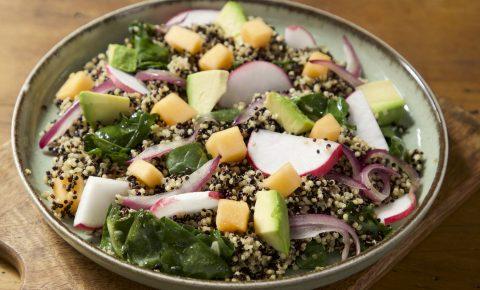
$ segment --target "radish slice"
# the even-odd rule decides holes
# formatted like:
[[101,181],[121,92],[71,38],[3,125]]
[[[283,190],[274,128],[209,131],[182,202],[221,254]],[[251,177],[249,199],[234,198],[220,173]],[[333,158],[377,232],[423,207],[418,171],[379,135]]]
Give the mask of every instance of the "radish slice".
[[369,104],[366,100],[364,95],[361,91],[357,90],[345,99],[349,106],[349,121],[355,125],[356,125],[356,134],[367,143],[370,147],[388,150],[388,146],[386,141],[382,133],[374,115],[370,108]]
[[415,208],[417,203],[415,194],[411,191],[407,194],[406,194],[392,202],[381,206],[375,209],[375,212],[377,216],[384,224],[388,225],[401,220],[409,215]]
[[81,117],[82,112],[77,99],[61,116],[52,126],[49,130],[48,129],[41,138],[39,142],[39,147],[42,149],[56,139],[64,134],[72,125],[77,119]]
[[317,43],[312,35],[307,29],[302,26],[294,25],[285,27],[285,41],[287,45],[293,48],[298,49],[303,49],[307,48],[316,47]]
[[349,72],[343,67],[329,60],[310,60],[309,62],[314,64],[318,64],[326,67],[330,69],[335,73],[341,78],[352,86],[356,87],[361,85],[365,83],[359,79],[355,76]]
[[316,140],[304,137],[278,133],[265,130],[260,130],[257,132],[253,132],[250,137],[248,144],[248,157],[253,166],[268,175],[271,175],[287,162],[291,163],[299,175],[304,175],[311,174],[315,176],[320,176],[328,172],[336,163],[342,153],[342,147],[337,143],[320,139]]
[[123,90],[128,93],[137,92],[141,94],[148,94],[148,90],[146,86],[141,81],[137,79],[133,76],[115,68],[107,64],[106,69],[108,76],[115,85],[117,87]]
[[106,93],[115,89],[116,88],[113,82],[109,79],[107,79],[101,84],[97,86],[92,89],[93,92],[102,93]]
[[264,107],[265,98],[263,97],[259,97],[250,103],[246,109],[241,112],[239,116],[234,120],[233,125],[234,126],[245,123],[246,122],[251,118],[253,117],[256,111],[260,108]]
[[222,97],[219,102],[220,105],[224,107],[232,107],[234,104],[239,102],[250,103],[252,96],[256,93],[263,93],[269,91],[275,91],[282,92],[288,90],[293,87],[288,76],[283,69],[276,65],[265,61],[253,61],[242,65],[230,73],[227,85],[227,92]]
[[353,47],[348,38],[344,35],[342,39],[343,41],[343,49],[346,56],[346,70],[351,73],[354,77],[359,78],[361,75],[362,68],[358,57]]
[[138,80],[144,81],[155,80],[164,81],[168,83],[176,85],[182,87],[184,87],[186,83],[185,79],[179,77],[168,71],[164,70],[150,69],[149,69],[142,71],[138,72],[135,76]]
[[183,27],[187,27],[193,25],[193,24],[202,25],[213,23],[219,14],[219,10],[203,9],[198,9],[194,10],[188,10],[180,13],[171,18],[166,22],[166,26],[178,25]]
[[74,221],[74,226],[83,229],[95,229],[100,228],[103,226],[110,204],[115,201],[116,195],[126,195],[129,189],[129,182],[90,176],[87,180],[86,184],[81,197]]
[[165,217],[169,217],[180,214],[186,214],[197,213],[204,209],[212,209],[217,208],[220,197],[221,199],[221,194],[218,192],[208,191],[203,192],[196,192],[186,193],[179,195],[167,197],[163,197],[156,202],[149,210],[158,218]]

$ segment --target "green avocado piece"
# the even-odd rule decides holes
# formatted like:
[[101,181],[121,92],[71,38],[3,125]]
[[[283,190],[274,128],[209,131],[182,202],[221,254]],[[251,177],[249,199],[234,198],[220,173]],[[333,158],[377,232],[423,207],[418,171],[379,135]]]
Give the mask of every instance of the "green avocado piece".
[[266,108],[270,110],[271,113],[277,116],[277,120],[280,124],[287,132],[295,134],[300,134],[311,130],[314,124],[315,123],[302,113],[302,112],[295,104],[293,100],[289,98],[274,92],[268,92],[265,103]]
[[238,3],[234,1],[229,1],[224,5],[216,19],[215,23],[221,27],[227,37],[231,37],[239,40],[241,39],[240,32],[243,25],[247,20],[242,6]]
[[186,88],[188,99],[188,103],[197,111],[199,115],[208,114],[210,113],[227,89],[227,84],[229,72],[224,70],[209,70],[205,71],[199,72],[188,75],[187,80]]
[[114,44],[109,44],[107,52],[107,57],[109,65],[116,68],[126,72],[135,72],[137,68],[137,54],[135,50],[124,45]]
[[127,97],[98,93],[87,91],[82,91],[79,95],[79,100],[80,106],[87,121],[91,126],[95,128],[98,122],[105,125],[112,123],[122,115],[130,115],[129,105],[131,100]]
[[260,191],[256,193],[256,199],[254,217],[254,223],[255,233],[279,252],[287,254],[290,249],[290,233],[287,206],[284,199],[277,191],[273,190],[267,191]]
[[358,87],[359,90],[362,91],[374,114],[380,126],[387,125],[398,121],[403,118],[405,101],[399,94],[393,83],[389,80],[381,80],[383,81],[378,81],[367,83]]

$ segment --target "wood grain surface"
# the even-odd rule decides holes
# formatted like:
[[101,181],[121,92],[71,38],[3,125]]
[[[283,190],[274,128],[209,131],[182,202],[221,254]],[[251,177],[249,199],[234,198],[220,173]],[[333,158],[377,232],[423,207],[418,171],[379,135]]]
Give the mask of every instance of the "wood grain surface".
[[[353,0],[304,0],[300,2],[326,10],[350,20],[379,36],[405,56],[423,76],[438,96],[477,114],[480,108],[480,40],[478,36],[480,32],[480,1],[469,0]],[[60,39],[79,26],[111,10],[136,2],[132,0],[84,0],[80,1],[54,0],[17,1],[0,0],[0,35],[2,42],[0,53],[0,142],[8,141],[12,107],[21,84],[40,57]],[[374,289],[404,289],[411,288],[434,289],[468,289],[480,287],[480,223],[479,219],[480,197],[478,189],[472,197],[449,217],[387,274],[375,284]],[[472,161],[461,159],[459,154],[454,160],[453,172],[464,173],[444,186],[453,193],[463,193],[458,186],[472,186],[466,178],[478,173],[478,167],[472,167]],[[0,266],[0,289],[19,288],[19,279],[12,269],[2,262]],[[98,286],[107,286],[110,281],[124,281],[116,275],[109,274],[87,261],[93,271],[100,271],[99,276],[106,278]],[[55,235],[40,219],[37,214],[31,222],[48,233]],[[452,113],[453,118],[473,123],[473,117],[460,113]],[[453,145],[471,144],[472,136],[463,135],[465,140],[457,139]],[[12,170],[6,172],[2,170],[1,177],[18,181]],[[429,221],[433,224],[454,208],[449,205],[440,216]],[[56,246],[65,251],[75,251],[61,240]],[[478,154],[478,147],[460,147],[467,152]],[[453,196],[445,205],[460,203],[460,199]],[[9,192],[1,190],[0,197],[3,205]],[[51,245],[49,241],[35,241],[35,246]],[[433,231],[432,225],[427,225],[420,233]],[[32,211],[30,201],[24,199],[25,207]],[[79,255],[75,255],[80,262],[87,259]],[[474,123],[473,130],[478,133],[478,123]],[[370,281],[362,281],[362,286],[370,285]],[[0,226],[0,240],[4,233]],[[455,129],[462,132],[462,125]],[[23,189],[17,185],[17,191]],[[19,196],[25,197],[23,191]],[[50,273],[56,273],[54,268]]]

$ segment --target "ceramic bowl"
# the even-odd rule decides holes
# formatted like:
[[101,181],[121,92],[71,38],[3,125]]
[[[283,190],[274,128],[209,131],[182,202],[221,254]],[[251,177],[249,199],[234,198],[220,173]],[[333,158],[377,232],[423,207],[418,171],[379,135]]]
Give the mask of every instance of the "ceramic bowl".
[[[272,0],[256,1],[249,0],[241,1],[248,15],[261,16],[282,32],[284,27],[292,24],[305,26],[312,32],[319,44],[327,46],[333,55],[340,60],[344,59],[341,43],[341,35],[347,35],[358,52],[366,76],[371,80],[391,79],[405,98],[415,124],[404,138],[408,148],[419,148],[425,152],[426,162],[422,189],[418,192],[419,206],[387,239],[359,255],[339,264],[330,266],[322,271],[314,271],[277,280],[234,283],[200,280],[168,275],[130,265],[102,252],[90,241],[90,237],[72,228],[71,220],[57,220],[50,212],[45,200],[40,197],[41,193],[48,189],[43,181],[45,171],[51,166],[52,160],[37,147],[41,130],[55,117],[56,109],[52,102],[55,93],[71,72],[78,70],[89,60],[105,49],[109,43],[121,42],[126,35],[128,24],[137,19],[160,24],[180,11],[193,8],[221,8],[223,1],[209,1],[167,0],[141,3],[118,10],[101,17],[74,31],[51,49],[35,67],[24,84],[18,97],[14,113],[12,131],[13,148],[18,171],[35,204],[49,225],[72,246],[87,257],[106,268],[128,278],[150,286],[168,289],[183,289],[187,288],[204,289],[310,289],[337,281],[363,269],[385,256],[395,248],[401,246],[401,241],[406,238],[425,215],[437,195],[445,172],[448,148],[446,126],[438,104],[432,92],[423,79],[407,61],[385,43],[361,28],[345,20],[326,12],[306,6],[289,2]],[[33,174],[27,176],[23,173],[25,168],[32,169]]]

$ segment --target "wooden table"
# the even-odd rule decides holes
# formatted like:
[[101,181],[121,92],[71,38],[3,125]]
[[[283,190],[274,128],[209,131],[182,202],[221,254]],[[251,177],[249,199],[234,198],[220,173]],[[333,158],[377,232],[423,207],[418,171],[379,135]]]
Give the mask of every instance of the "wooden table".
[[[480,1],[470,0],[335,0],[299,0],[304,3],[326,10],[350,20],[372,32],[387,42],[409,60],[428,82],[437,95],[465,108],[475,114],[479,114],[480,106],[480,20]],[[77,27],[109,11],[139,1],[131,0],[79,0],[75,1],[55,0],[17,1],[0,0],[0,35],[2,42],[0,53],[0,144],[9,140],[11,114],[17,93],[23,81],[40,57],[58,41]],[[407,289],[414,288],[441,289],[480,288],[480,218],[480,191],[451,216],[387,275],[376,284],[377,289]],[[12,267],[0,260],[0,289],[18,288],[20,278]]]

